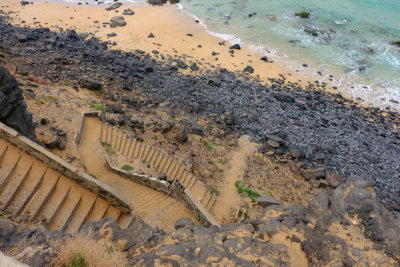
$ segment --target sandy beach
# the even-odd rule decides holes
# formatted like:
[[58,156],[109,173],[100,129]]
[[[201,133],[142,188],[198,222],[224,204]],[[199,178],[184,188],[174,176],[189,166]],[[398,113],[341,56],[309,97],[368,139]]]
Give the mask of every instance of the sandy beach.
[[[210,34],[203,25],[197,23],[193,17],[178,9],[177,5],[151,6],[141,3],[133,6],[124,5],[116,10],[110,11],[105,11],[106,4],[95,6],[78,5],[65,3],[52,3],[44,2],[22,6],[18,0],[13,0],[1,8],[6,12],[12,11],[10,15],[14,20],[14,24],[19,26],[40,27],[48,27],[53,30],[61,30],[73,29],[80,33],[87,33],[92,34],[104,41],[116,42],[113,48],[128,51],[138,49],[143,50],[157,58],[161,55],[170,55],[174,57],[178,55],[185,56],[189,62],[199,62],[210,68],[220,67],[230,70],[243,72],[244,68],[248,65],[255,69],[253,75],[257,76],[263,81],[267,81],[267,78],[280,78],[283,74],[287,80],[293,82],[298,82],[302,85],[307,85],[308,81],[314,81],[309,74],[293,71],[283,67],[277,62],[266,62],[260,59],[264,54],[258,53],[242,46],[240,50],[234,50],[234,54],[229,53],[231,44],[227,42],[221,45],[224,40]],[[123,27],[111,28],[108,23],[112,17],[121,15],[125,8],[133,9],[136,14],[129,16],[124,16],[127,25]],[[153,33],[154,37],[148,39],[149,33]],[[108,37],[112,33],[116,33],[115,37]],[[152,51],[159,51],[156,56]]]

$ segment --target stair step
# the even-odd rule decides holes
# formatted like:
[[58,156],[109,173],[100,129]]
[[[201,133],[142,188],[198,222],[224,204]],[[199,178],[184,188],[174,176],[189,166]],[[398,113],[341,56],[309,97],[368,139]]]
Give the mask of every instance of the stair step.
[[0,148],[0,167],[2,166],[2,162],[5,155],[8,149],[8,145],[2,142],[0,144],[1,145]]
[[92,194],[83,194],[82,198],[71,219],[67,226],[66,230],[65,231],[69,233],[71,233],[78,232],[94,206],[96,199],[96,195]]
[[74,187],[76,188],[72,187],[71,188],[66,199],[64,203],[60,208],[47,228],[51,230],[65,230],[67,225],[78,206],[79,205],[82,198],[83,192],[80,188]]
[[125,145],[124,149],[122,153],[124,156],[128,156],[129,150],[133,140],[132,139],[134,138],[130,137],[129,137],[126,144]]
[[97,221],[101,219],[105,214],[109,205],[106,201],[99,197],[97,197],[94,205],[92,209],[84,222],[84,223],[93,221]]
[[159,151],[155,151],[153,154],[152,158],[149,160],[149,163],[154,169],[155,163],[158,159],[160,157],[160,153]]
[[174,172],[175,172],[176,167],[178,163],[174,160],[173,159],[165,174],[167,175],[169,181],[170,180],[174,180],[171,174]]
[[133,158],[133,156],[136,146],[138,142],[136,138],[133,139],[135,140],[133,140],[129,150],[128,153],[127,157]]
[[[0,189],[1,191],[9,179],[13,174],[18,163],[21,157],[20,153],[17,154],[13,153],[6,153],[5,157],[4,157],[2,166],[0,170]],[[11,155],[8,158],[8,154],[13,154]]]
[[169,167],[172,163],[173,161],[172,157],[168,157],[165,163],[162,167],[162,168],[160,172],[164,174],[166,174]]
[[126,136],[121,130],[120,132],[120,136],[119,143],[117,148],[119,149],[117,149],[120,153],[121,151],[121,146],[122,146],[125,141],[126,143]]
[[16,171],[15,171],[13,176],[9,179],[9,181],[2,192],[0,196],[0,209],[3,209],[8,206],[8,205],[13,198],[16,194],[19,189],[28,175],[32,167],[33,163],[31,161],[30,163],[28,159],[23,159],[22,162],[25,162],[23,166],[19,166],[23,164],[18,164]]
[[153,157],[154,152],[155,154],[155,150],[151,147],[150,146],[149,151],[146,156],[144,160],[146,163],[150,163],[150,162]]
[[133,221],[135,217],[135,216],[131,214],[129,215],[124,215],[120,216],[120,218],[118,222],[118,223],[122,229],[128,228],[131,224]]
[[59,175],[53,171],[49,169],[48,169],[45,174],[40,186],[33,197],[30,202],[22,213],[32,220],[36,217],[38,213],[50,197],[55,189],[59,179],[60,179]]
[[205,206],[206,209],[210,211],[211,210],[213,206],[216,201],[216,198],[213,194],[209,201]]
[[111,217],[115,219],[117,222],[119,217],[121,213],[121,211],[120,210],[110,205],[107,210],[104,216],[104,218],[108,218]]
[[157,172],[160,172],[161,170],[162,165],[164,164],[167,159],[167,155],[166,154],[161,152],[161,156],[159,161],[158,159],[155,165],[155,168]]
[[44,177],[47,169],[45,165],[37,163],[34,164],[27,177],[16,194],[13,200],[12,199],[7,208],[12,211],[12,218],[16,218],[29,202],[39,188]]
[[41,220],[46,217],[46,223],[51,223],[55,215],[58,211],[63,205],[69,194],[71,187],[70,183],[71,182],[67,181],[67,178],[61,177],[53,193],[41,210],[36,218],[37,220]]

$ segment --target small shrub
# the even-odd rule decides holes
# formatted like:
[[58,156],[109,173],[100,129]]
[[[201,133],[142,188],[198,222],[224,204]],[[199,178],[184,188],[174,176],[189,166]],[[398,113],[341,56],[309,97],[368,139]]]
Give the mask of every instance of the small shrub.
[[215,165],[215,162],[212,160],[208,160],[208,163],[212,165]]
[[202,142],[205,146],[207,150],[213,150],[213,146],[206,140],[202,140]]
[[308,18],[310,17],[310,13],[305,11],[303,11],[301,12],[295,13],[295,17],[296,16],[303,18]]
[[130,171],[134,169],[132,166],[128,165],[125,165],[121,167],[121,169],[126,171]]
[[96,240],[91,233],[90,235],[77,235],[67,238],[64,242],[56,241],[57,248],[57,255],[54,257],[50,266],[77,267],[89,267],[93,266],[100,267],[107,267],[111,266],[116,267],[124,267],[129,265],[124,255],[115,244],[105,241],[104,239]]
[[90,107],[100,111],[104,113],[106,112],[105,110],[105,106],[103,105],[97,105],[93,103],[89,103],[89,105]]
[[66,80],[62,83],[66,86],[72,86],[72,82],[68,80]]
[[226,162],[226,159],[224,158],[219,158],[218,161],[218,163],[223,164],[227,163]]
[[[241,210],[239,210],[238,217],[241,218],[243,214],[243,211]],[[249,219],[250,217],[248,213],[246,212],[244,216],[246,219]]]
[[262,196],[259,193],[252,190],[243,182],[241,181],[236,181],[235,184],[235,186],[238,190],[239,194],[246,194],[251,200],[254,204],[256,202],[255,198]]
[[72,260],[71,258],[71,262],[68,265],[68,267],[86,267],[87,265],[85,261],[85,258],[80,254],[82,253],[78,252],[74,254]]
[[211,188],[210,192],[211,190],[211,193],[213,193],[218,196],[220,195],[220,191],[214,188]]
[[101,142],[101,143],[104,147],[106,151],[106,152],[110,152],[112,149],[111,144],[110,144],[106,142]]
[[94,174],[90,173],[88,174],[95,179],[97,179],[97,178]]
[[58,100],[58,98],[50,95],[40,95],[38,98],[39,101],[43,104],[47,103],[48,102],[57,102]]

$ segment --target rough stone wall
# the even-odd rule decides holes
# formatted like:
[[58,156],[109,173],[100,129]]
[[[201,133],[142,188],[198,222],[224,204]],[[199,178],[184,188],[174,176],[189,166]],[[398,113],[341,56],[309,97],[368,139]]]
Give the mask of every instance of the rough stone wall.
[[28,110],[22,94],[22,89],[18,85],[17,80],[2,66],[0,66],[0,122],[1,122],[14,129],[21,133],[23,135],[35,141],[36,140],[35,133],[35,125],[32,119],[32,114]]

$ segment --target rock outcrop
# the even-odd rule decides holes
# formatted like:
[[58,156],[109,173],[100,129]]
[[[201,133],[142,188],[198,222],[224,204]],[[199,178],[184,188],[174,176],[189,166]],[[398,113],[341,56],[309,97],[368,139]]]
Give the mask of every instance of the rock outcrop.
[[[221,266],[307,266],[369,266],[373,261],[381,266],[396,266],[400,260],[400,219],[396,213],[391,213],[378,202],[370,185],[362,180],[350,180],[331,192],[325,190],[306,206],[301,205],[283,206],[274,205],[267,208],[261,217],[242,223],[207,228],[194,224],[189,218],[182,218],[176,222],[174,231],[167,233],[151,227],[139,219],[126,229],[121,229],[113,218],[88,223],[81,228],[79,234],[87,236],[91,233],[94,239],[104,243],[103,239],[118,245],[120,250],[126,252],[126,258],[130,266],[155,266],[159,263],[174,266],[200,266],[204,265]],[[7,220],[3,218],[0,222],[0,249],[10,255],[17,255],[18,259],[32,266],[44,266],[50,263],[62,248],[61,241],[69,238],[69,234],[58,231],[46,231],[40,228],[20,231]],[[22,225],[18,229],[25,229]]]
[[22,89],[18,86],[18,82],[16,80],[4,67],[0,66],[0,121],[16,130],[25,136],[33,140],[36,140],[35,133],[35,126],[32,119],[32,114],[28,110],[22,94]]

